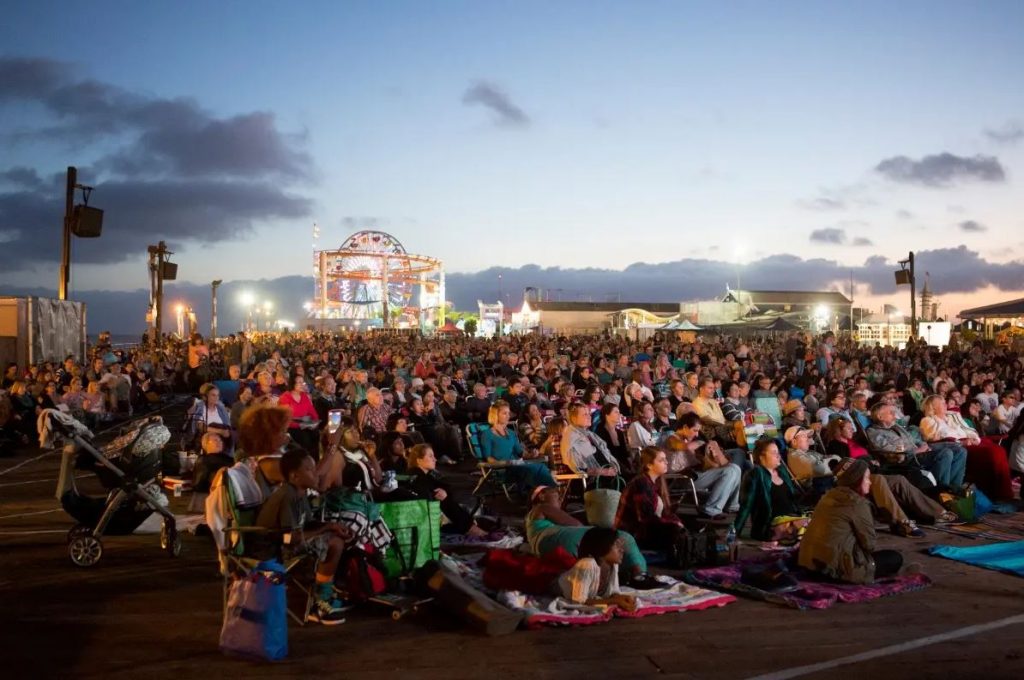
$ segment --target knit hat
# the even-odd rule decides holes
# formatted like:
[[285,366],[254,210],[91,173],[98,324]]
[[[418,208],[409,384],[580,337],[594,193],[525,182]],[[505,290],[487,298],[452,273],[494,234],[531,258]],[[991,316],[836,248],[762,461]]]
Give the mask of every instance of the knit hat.
[[860,484],[869,468],[868,464],[861,459],[849,458],[844,458],[840,462],[835,471],[837,485],[842,487],[855,488]]
[[784,439],[787,444],[792,444],[793,440],[801,433],[805,433],[809,434],[813,432],[812,430],[798,426],[792,426],[786,430],[784,434]]
[[783,409],[783,415],[787,416],[793,413],[800,408],[803,407],[803,402],[797,399],[790,399],[784,404]]

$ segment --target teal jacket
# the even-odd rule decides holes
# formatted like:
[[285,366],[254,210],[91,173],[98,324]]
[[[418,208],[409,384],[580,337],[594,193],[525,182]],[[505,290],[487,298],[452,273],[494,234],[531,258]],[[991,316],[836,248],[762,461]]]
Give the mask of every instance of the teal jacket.
[[[757,540],[769,540],[771,536],[771,521],[776,516],[773,510],[771,500],[771,474],[766,468],[757,465],[745,475],[741,488],[741,507],[733,526],[737,534],[741,534],[749,517],[751,521],[750,537]],[[785,467],[779,467],[778,472],[795,501],[798,497],[798,489]]]

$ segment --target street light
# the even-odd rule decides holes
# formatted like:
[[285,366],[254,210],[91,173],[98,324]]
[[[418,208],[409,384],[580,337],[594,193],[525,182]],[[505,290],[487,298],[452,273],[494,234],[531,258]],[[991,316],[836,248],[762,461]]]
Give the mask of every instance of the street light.
[[251,292],[246,291],[239,294],[239,300],[245,309],[247,319],[246,328],[250,333],[253,329],[253,325],[252,312],[255,299]]

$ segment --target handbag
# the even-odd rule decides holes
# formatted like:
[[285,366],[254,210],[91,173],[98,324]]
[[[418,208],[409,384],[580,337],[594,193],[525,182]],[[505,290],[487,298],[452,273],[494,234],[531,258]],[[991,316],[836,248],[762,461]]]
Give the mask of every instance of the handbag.
[[588,525],[609,529],[614,527],[615,519],[621,496],[621,480],[615,476],[617,489],[597,488],[589,490],[584,493],[584,504]]
[[220,648],[225,654],[265,660],[281,660],[288,654],[287,633],[286,571],[280,562],[272,560],[259,563],[253,571],[231,584],[220,637]]
[[717,534],[713,528],[707,525],[703,525],[698,528],[680,528],[675,544],[670,548],[669,561],[672,568],[679,569],[688,569],[702,567],[717,566],[719,562],[718,543]]

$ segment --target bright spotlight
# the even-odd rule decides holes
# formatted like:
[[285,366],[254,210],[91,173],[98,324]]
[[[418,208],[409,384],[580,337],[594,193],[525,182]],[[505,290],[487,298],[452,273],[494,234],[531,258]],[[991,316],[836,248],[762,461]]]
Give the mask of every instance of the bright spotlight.
[[253,305],[255,300],[253,294],[250,292],[244,292],[239,295],[239,300],[243,306],[249,307]]

